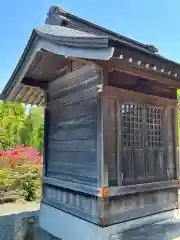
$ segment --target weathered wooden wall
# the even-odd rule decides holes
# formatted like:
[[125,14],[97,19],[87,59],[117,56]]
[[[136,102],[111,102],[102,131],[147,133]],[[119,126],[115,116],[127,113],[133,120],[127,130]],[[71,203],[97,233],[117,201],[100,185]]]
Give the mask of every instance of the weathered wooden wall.
[[44,188],[43,198],[43,202],[48,204],[51,206],[56,207],[56,208],[70,213],[76,216],[97,224],[100,224],[101,208],[100,204],[97,197],[92,195],[82,193],[68,189],[63,188],[61,187],[57,187],[50,185],[46,185]]
[[[175,184],[169,181],[175,179],[175,147],[173,129],[173,108],[175,107],[174,100],[170,100],[156,97],[150,95],[140,94],[130,91],[107,86],[103,87],[101,85],[104,80],[103,71],[92,65],[85,65],[77,62],[72,65],[69,73],[63,77],[57,79],[50,83],[48,89],[47,104],[48,120],[48,141],[46,169],[46,180],[43,189],[43,202],[57,208],[70,213],[101,226],[105,226],[173,209],[177,208],[177,190]],[[164,183],[169,185],[165,188],[161,181],[155,182],[153,186],[149,186],[147,182],[154,182],[155,178],[157,174],[153,175],[151,180],[147,179],[149,169],[147,167],[157,166],[153,164],[155,160],[151,158],[143,157],[143,161],[150,161],[148,166],[140,162],[138,149],[136,152],[138,156],[134,159],[123,158],[122,151],[122,135],[120,109],[120,105],[130,101],[130,104],[153,104],[163,107],[163,114],[166,114],[164,123],[165,143],[166,151],[162,150],[166,155],[166,161],[162,163],[167,165],[167,171]],[[109,187],[110,197],[105,197],[99,195],[99,187]],[[75,187],[72,183],[79,183],[80,191],[71,187],[63,186],[63,181]],[[138,191],[136,184],[140,181],[141,185],[139,188],[145,187],[145,191]],[[142,151],[149,153],[146,145],[141,145]],[[130,184],[133,190],[129,190],[129,177],[133,178]],[[146,187],[143,180],[142,176],[146,177]],[[88,192],[87,186],[91,188],[92,192]],[[134,152],[134,147],[127,150]],[[153,171],[157,172],[153,167]]]
[[49,120],[48,145],[47,176],[96,186],[98,181],[97,166],[97,125],[98,103],[98,90],[97,86],[101,81],[101,71],[96,69],[93,65],[87,65],[83,66],[73,64],[72,71],[63,77],[57,79],[49,84],[48,93],[48,112]]
[[154,214],[157,213],[170,210],[177,208],[177,191],[176,187],[171,189],[165,189],[147,192],[132,194],[121,196],[112,197],[109,202],[108,210],[107,211],[108,219],[108,223],[111,224],[115,223],[129,220]]
[[76,216],[97,224],[101,226],[106,226],[142,217],[163,212],[165,211],[172,210],[177,208],[177,193],[176,188],[159,190],[126,195],[122,196],[117,196],[104,200],[92,195],[80,193],[75,191],[53,186],[48,185],[44,187],[43,202],[49,204],[49,205],[70,213]]
[[[116,88],[105,87],[104,94],[104,142],[105,150],[104,161],[108,162],[109,170],[108,169],[109,184],[110,186],[134,184],[138,183],[168,180],[176,179],[176,163],[175,165],[176,158],[175,154],[176,148],[176,144],[174,140],[173,115],[173,109],[177,106],[175,101],[143,94],[139,94],[134,92]],[[131,106],[134,106],[137,112],[133,114],[140,114],[136,108],[142,108],[147,107],[141,112],[145,115],[148,110],[155,118],[157,115],[156,111],[160,111],[159,116],[163,115],[161,119],[161,129],[155,131],[162,131],[162,145],[156,136],[156,132],[153,132],[154,136],[153,144],[157,144],[152,146],[151,140],[151,131],[150,135],[146,136],[151,129],[157,129],[159,124],[157,119],[157,127],[154,128],[154,122],[145,123],[144,126],[138,126],[140,120],[136,115],[137,120],[133,122],[126,122],[131,125],[131,130],[138,133],[131,132],[132,136],[127,144],[132,140],[135,145],[122,145],[122,138],[124,142],[122,123],[121,115],[120,111],[125,111],[119,108],[127,103]],[[153,121],[155,120],[146,117],[146,121]],[[135,142],[135,137],[138,138]],[[140,136],[142,139],[138,140]],[[135,116],[132,116],[133,120]],[[125,116],[126,118],[130,116]]]
[[[117,88],[105,87],[103,93],[104,91],[104,144],[105,150],[104,161],[108,163],[108,170],[109,186],[116,190],[116,194],[104,202],[104,218],[106,218],[106,225],[110,225],[116,223],[125,221],[177,208],[178,204],[178,198],[176,184],[170,184],[171,180],[176,179],[175,171],[176,173],[175,154],[176,144],[174,140],[173,115],[173,110],[176,106],[176,101],[162,98],[156,98],[155,96],[145,95]],[[120,106],[125,103],[127,103],[131,106],[137,106],[145,104],[144,106],[150,106],[150,110],[158,109],[158,113],[162,110],[163,118],[162,130],[163,138],[163,145],[151,146],[151,139],[147,138],[147,143],[144,138],[141,141],[132,146],[125,144],[123,149],[122,127],[121,123],[122,119],[120,115]],[[138,185],[139,181],[144,187],[147,185],[147,191],[138,191]],[[147,184],[151,182],[156,184],[157,189],[150,188]],[[165,188],[163,186],[163,180],[165,185],[169,183],[169,187]],[[157,151],[163,152],[163,158],[160,154],[156,154]],[[124,151],[129,151],[129,155],[125,155]],[[133,191],[128,191],[131,184]],[[138,124],[138,120],[137,123],[130,123],[131,125]],[[134,119],[136,117],[135,112],[133,116]],[[151,127],[151,122],[148,122],[149,126]],[[122,194],[122,193],[126,189],[126,193]],[[157,128],[159,123],[157,121]],[[145,131],[150,128],[146,128]]]
[[103,102],[104,104],[104,158],[108,163],[108,175],[109,185],[112,186],[117,186],[118,184],[118,173],[120,169],[119,168],[117,159],[118,157],[117,147],[120,142],[118,141],[117,128],[117,103],[116,99],[105,97]]

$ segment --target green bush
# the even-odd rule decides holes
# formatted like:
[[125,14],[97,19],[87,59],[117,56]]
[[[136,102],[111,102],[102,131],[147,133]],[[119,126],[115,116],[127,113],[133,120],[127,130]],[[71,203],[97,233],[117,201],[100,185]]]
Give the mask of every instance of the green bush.
[[37,184],[35,180],[29,180],[31,181],[24,182],[23,185],[23,195],[25,200],[28,201],[32,201],[36,199],[37,195],[37,186],[38,188]]
[[42,157],[34,148],[21,146],[19,148],[7,150],[6,152],[0,152],[0,189],[3,190],[3,189],[7,190],[7,195],[9,191],[15,192],[14,191],[24,197],[24,199],[28,201],[32,201],[40,197],[41,187],[42,162]]

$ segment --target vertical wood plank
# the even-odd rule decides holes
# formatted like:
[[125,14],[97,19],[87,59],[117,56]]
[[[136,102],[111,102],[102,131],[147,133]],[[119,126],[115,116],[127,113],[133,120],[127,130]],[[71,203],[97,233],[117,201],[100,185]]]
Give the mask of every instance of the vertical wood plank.
[[177,115],[178,117],[177,112],[177,106],[173,108],[173,121],[174,129],[173,127],[174,132],[173,130],[174,134],[174,151],[176,163],[176,172],[177,180],[180,181],[180,169],[179,156],[178,135],[178,120]]
[[97,95],[98,100],[97,107],[97,158],[98,176],[99,176],[97,185],[98,185],[99,188],[107,187],[108,185],[108,167],[105,161],[104,160],[104,122],[103,117],[104,113],[103,98],[103,80],[104,82],[103,70],[101,70],[100,78],[100,85],[97,86],[98,96]]
[[44,114],[44,140],[43,157],[44,161],[42,162],[44,162],[43,171],[43,176],[47,176],[47,171],[48,155],[48,137],[49,121],[49,117],[47,105],[48,103],[48,92],[46,89],[44,92],[45,101]]
[[103,71],[103,84],[104,86],[108,86],[109,78],[108,77],[109,75],[108,70],[109,69],[105,68],[101,71]]
[[166,135],[165,133],[166,139],[166,147],[167,165],[167,169],[168,179],[174,179],[175,177],[175,164],[174,143],[175,143],[173,137],[173,130],[174,132],[173,125],[173,109],[170,107],[169,106],[166,110],[166,122],[165,129]]
[[117,137],[117,142],[116,146],[117,146],[116,150],[117,154],[117,171],[118,169],[117,177],[117,181],[118,185],[122,185],[123,183],[123,177],[122,160],[122,141],[121,143],[122,135],[121,126],[122,122],[121,124],[120,108],[120,103],[117,99],[116,103],[117,121],[116,125],[117,127],[116,135]]
[[[180,171],[179,154],[178,133],[178,111],[177,107],[179,106],[175,105],[177,106],[173,108],[173,122],[174,126],[173,130],[174,134],[174,149],[176,164],[176,175],[178,183],[180,182]],[[177,190],[178,205],[178,209],[180,206],[180,192],[178,188]]]
[[[94,66],[91,65],[83,66],[79,63],[72,66],[74,71],[62,77],[58,78],[49,84],[48,112],[51,124],[48,134],[48,167],[47,174],[49,177],[71,181],[74,181],[79,183],[97,186],[97,182],[99,182],[99,173],[97,167],[97,161],[99,164],[99,169],[101,170],[103,159],[103,131],[101,122],[102,117],[101,114],[103,113],[101,108],[102,96],[100,85],[101,85],[102,81],[101,71]],[[98,156],[97,153],[97,135],[98,137],[98,144],[101,144],[98,148]],[[98,121],[99,127],[97,134],[97,117],[99,117]]]
[[112,98],[104,97],[103,101],[104,115],[104,120],[103,118],[104,124],[104,162],[105,160],[107,167],[108,165],[108,170],[109,180],[108,185],[112,186],[116,186],[117,184],[117,171],[119,170],[117,166],[117,104],[116,100]]

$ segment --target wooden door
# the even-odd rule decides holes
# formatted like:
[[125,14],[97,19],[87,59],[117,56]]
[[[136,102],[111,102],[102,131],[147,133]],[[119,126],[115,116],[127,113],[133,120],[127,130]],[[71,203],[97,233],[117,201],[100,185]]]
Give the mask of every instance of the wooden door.
[[145,160],[144,155],[145,157],[144,144],[144,117],[143,119],[144,111],[144,105],[138,104],[125,103],[120,105],[121,133],[121,154],[122,170],[123,174],[122,179],[123,184],[131,184],[140,182],[145,181]]
[[164,122],[165,116],[165,109],[162,107],[150,106],[152,105],[124,103],[120,105],[120,113],[121,143],[121,149],[120,154],[122,166],[122,184],[134,184],[146,182],[158,181],[167,179],[167,164],[166,157],[165,134]]
[[148,182],[155,181],[166,180],[167,178],[167,165],[165,139],[165,109],[166,108],[149,105],[147,105],[145,109],[146,115],[145,114],[146,120],[146,129],[145,144],[146,152],[145,150],[146,162],[146,178]]

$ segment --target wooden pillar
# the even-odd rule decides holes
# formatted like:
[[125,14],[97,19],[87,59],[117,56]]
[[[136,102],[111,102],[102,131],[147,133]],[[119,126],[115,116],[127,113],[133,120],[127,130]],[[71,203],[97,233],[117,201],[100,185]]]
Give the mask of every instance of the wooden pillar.
[[104,109],[105,111],[104,105],[104,101],[103,92],[104,82],[108,80],[104,77],[107,75],[105,75],[103,70],[101,70],[101,84],[97,86],[99,87],[97,88],[98,94],[98,120],[97,135],[97,139],[98,147],[97,145],[98,157],[97,155],[98,167],[99,171],[98,172],[99,176],[99,180],[98,187],[101,189],[108,187],[108,181],[109,183],[108,176],[108,164],[107,160],[105,156],[105,148],[104,141],[105,127],[106,127],[104,124]]
[[[174,139],[175,149],[174,153],[176,162],[176,173],[178,186],[180,186],[180,172],[179,151],[178,134],[178,106],[176,105],[173,110],[173,115],[174,131]],[[178,208],[180,208],[180,188],[177,189],[178,195]]]
[[47,89],[45,90],[44,91],[45,102],[44,113],[44,141],[43,158],[43,163],[44,161],[43,168],[43,176],[47,176],[47,169],[48,153],[48,132],[49,122],[48,105],[48,93]]

